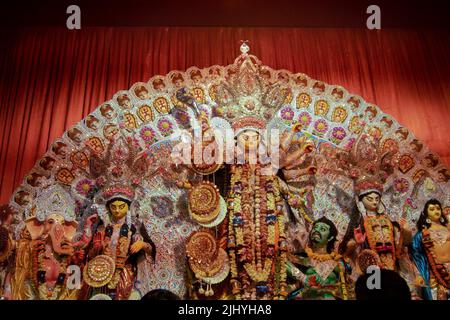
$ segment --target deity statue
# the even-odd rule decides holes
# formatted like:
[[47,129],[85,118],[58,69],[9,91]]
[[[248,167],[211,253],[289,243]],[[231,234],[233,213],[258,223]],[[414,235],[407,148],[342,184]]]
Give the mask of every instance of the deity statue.
[[[230,295],[236,299],[285,299],[287,295],[286,268],[287,241],[285,231],[285,225],[288,215],[285,209],[293,191],[276,173],[284,171],[291,181],[301,176],[299,166],[303,162],[305,154],[312,152],[314,146],[306,139],[301,140],[290,131],[282,130],[281,137],[277,141],[275,132],[266,132],[267,123],[263,116],[256,114],[235,119],[230,128],[233,134],[231,163],[227,149],[222,155],[219,151],[211,157],[215,160],[209,163],[202,158],[196,162],[195,154],[191,157],[195,162],[187,167],[203,177],[212,176],[216,180],[214,173],[221,169],[222,194],[215,188],[204,181],[199,183],[182,182],[178,185],[189,188],[189,207],[191,215],[199,224],[209,228],[217,226],[219,245],[227,251],[230,268],[229,289]],[[226,86],[219,89],[224,100],[231,99],[230,95],[244,95],[248,98],[243,106],[253,113],[257,110],[274,112],[283,100],[282,88],[257,82],[246,60],[233,78],[236,83],[234,89]],[[177,92],[177,99],[191,108],[203,135],[209,137],[202,140],[202,152],[215,143],[220,145],[214,121],[209,119],[206,106],[197,104],[184,88]],[[220,209],[221,195],[226,198],[225,210]],[[227,115],[234,117],[231,104]],[[281,147],[272,153],[271,145]],[[259,102],[252,94],[263,96]],[[209,294],[213,291],[209,287],[205,292]],[[274,160],[273,156],[280,157]]]
[[133,146],[120,137],[118,140],[111,142],[105,159],[96,158],[91,164],[91,173],[97,177],[106,177],[106,181],[99,182],[101,190],[95,199],[95,203],[92,207],[97,213],[100,219],[94,226],[93,230],[87,227],[79,244],[87,249],[87,259],[83,274],[84,284],[80,296],[82,300],[105,294],[114,300],[127,300],[136,290],[135,285],[138,275],[138,263],[143,268],[147,264],[155,260],[156,251],[155,246],[146,231],[145,226],[137,221],[133,222],[132,211],[136,195],[136,175],[142,174],[145,170],[136,159],[136,154]]
[[412,256],[419,271],[425,282],[425,286],[422,289],[422,298],[428,300],[448,300],[450,296],[450,229],[447,218],[443,213],[441,202],[435,199],[427,201],[417,223],[417,232],[413,239],[412,246]]
[[[246,160],[243,164],[236,164],[231,166],[230,190],[228,197],[228,251],[231,262],[231,281],[232,291],[238,299],[254,299],[259,298],[266,299],[283,298],[287,295],[285,262],[287,245],[286,244],[284,218],[281,193],[279,182],[275,174],[264,173],[268,168],[260,164],[253,164]],[[237,136],[238,141],[244,141],[244,149],[257,149],[259,135],[251,131],[244,131]],[[278,267],[278,272],[273,271]]]
[[[379,256],[381,268],[398,271],[399,260],[404,252],[403,248],[411,243],[411,231],[405,219],[401,216],[395,221],[391,220],[392,213],[388,213],[386,208],[382,201],[384,186],[389,176],[393,173],[397,158],[397,150],[390,150],[383,152],[380,149],[378,140],[368,134],[362,133],[348,152],[332,153],[324,152],[327,156],[324,172],[332,172],[353,180],[354,202],[347,229],[339,248],[339,253],[347,257],[351,257],[353,261],[357,261],[357,256],[365,249],[369,249]],[[337,201],[342,202],[346,192],[335,186],[339,193]]]
[[[357,282],[364,284],[373,265],[380,266],[382,273],[400,276],[410,287],[408,296],[443,300],[448,294],[448,227],[450,176],[442,161],[404,128],[377,107],[342,88],[284,70],[273,70],[249,53],[250,46],[244,40],[239,57],[229,66],[214,66],[201,70],[195,67],[151,78],[151,84],[137,83],[129,90],[122,90],[65,133],[36,164],[11,197],[10,206],[0,211],[0,299],[56,299],[129,300],[152,296],[165,289],[184,299],[354,299]],[[409,224],[417,222],[418,209],[430,198],[441,199],[442,205],[432,201],[425,206],[413,243]],[[73,270],[79,270],[81,286],[72,286],[77,278]]]
[[381,200],[382,190],[382,185],[375,182],[371,184],[366,181],[365,186],[357,185],[356,190],[358,198],[358,203],[355,207],[352,217],[340,248],[340,252],[347,256],[357,255],[362,249],[370,249],[377,253],[380,259],[382,268],[393,270],[397,270],[396,262],[402,252],[402,246],[410,244],[411,232],[404,219],[398,220],[400,222],[392,221],[385,211],[386,210]]
[[42,190],[36,199],[30,215],[25,222],[26,226],[22,231],[20,239],[16,242],[16,251],[14,265],[14,270],[11,274],[9,285],[11,289],[10,298],[17,300],[77,300],[78,288],[67,285],[68,276],[67,271],[69,265],[80,265],[84,255],[83,251],[75,249],[73,241],[77,226],[74,209],[75,203],[67,192],[57,184]]
[[294,280],[288,299],[300,299],[307,300],[312,299],[321,300],[348,299],[348,288],[347,284],[350,267],[335,250],[335,243],[337,239],[338,232],[333,222],[325,217],[323,217],[313,222],[311,230],[309,234],[309,244],[305,247],[304,251],[291,255],[287,264],[288,274],[290,279]]
[[14,217],[14,213],[11,207],[7,204],[0,206],[0,297],[10,297],[10,293],[11,289],[9,285],[5,289],[5,284],[9,283],[10,272],[12,268],[14,260],[15,246],[16,244],[13,238],[12,233],[11,226]]

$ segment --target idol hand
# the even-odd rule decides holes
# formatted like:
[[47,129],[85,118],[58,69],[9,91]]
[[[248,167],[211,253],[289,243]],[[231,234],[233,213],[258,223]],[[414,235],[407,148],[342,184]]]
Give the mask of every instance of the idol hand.
[[139,240],[140,241],[137,241],[131,246],[130,251],[131,254],[134,254],[150,246],[149,245],[149,244],[143,241]]

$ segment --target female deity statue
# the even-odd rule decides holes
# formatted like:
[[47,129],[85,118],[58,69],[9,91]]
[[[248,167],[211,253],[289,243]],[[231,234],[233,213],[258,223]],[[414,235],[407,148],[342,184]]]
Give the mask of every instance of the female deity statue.
[[80,299],[88,299],[98,294],[107,295],[114,300],[124,300],[129,299],[135,286],[138,273],[138,259],[141,254],[145,255],[146,261],[154,261],[156,252],[154,244],[148,235],[143,224],[137,225],[138,221],[133,222],[132,211],[136,196],[136,189],[138,182],[136,177],[144,172],[145,168],[140,168],[140,161],[135,159],[136,155],[132,146],[122,138],[110,144],[105,159],[94,158],[96,163],[91,163],[91,175],[98,177],[106,177],[107,181],[99,182],[102,191],[97,195],[93,208],[97,211],[100,221],[94,226],[93,230],[87,227],[79,245],[87,249],[87,261],[83,273],[84,285],[80,294]]
[[[380,151],[379,141],[364,132],[353,145],[350,151],[338,152],[331,150],[323,150],[326,156],[324,170],[352,179],[355,198],[347,230],[339,247],[339,253],[346,257],[351,257],[353,261],[358,261],[357,257],[363,250],[368,249],[372,250],[374,254],[379,256],[381,268],[398,271],[398,260],[403,254],[403,248],[411,242],[411,232],[405,219],[401,217],[396,221],[392,221],[382,200],[383,189],[388,177],[393,173],[396,162],[396,150],[391,150],[384,152]],[[347,202],[339,198],[348,197],[344,191],[335,186],[340,193],[337,202]]]
[[340,247],[340,253],[349,256],[358,255],[363,249],[371,249],[379,256],[382,268],[393,270],[397,270],[396,263],[402,252],[402,247],[410,242],[411,236],[411,232],[404,219],[400,219],[399,222],[391,221],[381,200],[382,193],[383,189],[381,184],[374,181],[365,181],[355,184],[355,190],[357,197],[357,204],[354,208],[348,228]]
[[[184,88],[180,88],[175,96],[179,102],[176,106],[177,111],[189,113],[191,122],[190,134],[194,133],[193,152],[187,152],[187,169],[202,177],[203,182],[180,181],[179,186],[187,187],[190,216],[200,225],[207,228],[215,228],[220,247],[226,251],[230,267],[228,295],[236,299],[283,299],[287,298],[286,269],[287,241],[285,231],[289,216],[287,208],[296,200],[299,207],[303,196],[289,183],[301,180],[304,170],[305,155],[313,151],[315,145],[305,137],[300,137],[291,130],[280,129],[285,125],[276,121],[271,122],[288,97],[289,89],[284,83],[273,84],[263,76],[258,61],[247,53],[249,48],[245,42],[241,47],[242,54],[235,63],[235,68],[229,70],[229,77],[226,82],[221,82],[211,86],[214,102],[207,106]],[[212,250],[209,266],[219,264],[216,256],[221,250]],[[196,273],[197,278],[208,273],[205,282],[210,283],[211,269]],[[196,145],[196,134],[200,131],[204,138]],[[196,255],[191,249],[186,253],[192,261]],[[208,286],[204,292],[210,297],[213,290]]]
[[309,243],[303,251],[290,256],[287,266],[289,277],[294,280],[288,299],[309,299],[320,300],[324,299],[328,300],[333,299],[348,299],[348,294],[347,277],[349,273],[350,267],[342,258],[334,248],[338,232],[333,222],[325,217],[323,217],[313,222],[309,237]]
[[[90,296],[96,293],[106,293],[116,300],[121,300],[128,299],[133,289],[136,277],[137,254],[144,253],[151,256],[155,253],[154,244],[145,232],[145,228],[141,228],[139,232],[130,220],[130,206],[133,200],[133,190],[124,186],[114,186],[103,191],[103,197],[106,202],[107,215],[102,216],[101,220],[94,231],[92,241],[88,250],[88,261],[83,273],[85,283],[94,289]],[[100,274],[97,269],[99,266],[104,267],[105,274]]]
[[[285,233],[285,224],[280,186],[278,179],[269,167],[258,163],[252,164],[248,156],[242,164],[237,163],[231,166],[230,191],[228,197],[228,251],[231,263],[231,281],[232,291],[238,298],[249,299],[264,298],[262,299],[284,298],[287,294],[285,265],[287,247]],[[237,135],[238,146],[242,146],[242,152],[258,150],[260,134],[252,130],[245,130]],[[278,269],[278,274],[273,270]]]
[[413,239],[412,246],[412,256],[417,267],[421,275],[425,281],[425,285],[422,289],[422,297],[427,300],[448,300],[450,297],[450,229],[447,218],[443,213],[441,202],[435,199],[427,201],[417,223],[417,232]]
[[[189,168],[203,176],[212,175],[222,167],[221,177],[224,187],[222,191],[226,199],[225,212],[220,207],[220,195],[219,190],[205,181],[198,183],[180,182],[179,185],[189,188],[189,207],[192,217],[202,225],[208,227],[219,226],[219,244],[227,251],[230,268],[229,290],[231,296],[237,299],[284,299],[287,295],[286,272],[286,257],[287,245],[285,231],[286,214],[285,209],[286,203],[283,196],[292,197],[289,187],[276,173],[280,170],[289,169],[289,178],[294,179],[303,155],[312,151],[311,142],[306,139],[298,140],[292,134],[284,133],[281,138],[280,161],[275,164],[266,160],[271,154],[260,151],[268,149],[268,143],[264,136],[265,121],[255,117],[243,117],[233,123],[234,135],[236,149],[231,163],[215,162],[211,164],[195,162]],[[205,133],[212,129],[207,119],[200,117],[201,129]],[[209,288],[200,290],[209,296],[216,291]],[[203,148],[211,144],[203,142]]]

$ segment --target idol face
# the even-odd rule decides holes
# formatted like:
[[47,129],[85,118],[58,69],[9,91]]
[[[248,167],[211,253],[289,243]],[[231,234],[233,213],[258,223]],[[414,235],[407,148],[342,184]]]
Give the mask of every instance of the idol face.
[[327,244],[329,240],[330,232],[330,227],[328,224],[321,222],[317,222],[312,229],[310,235],[310,241],[314,244],[318,246],[323,246]]
[[120,104],[123,108],[128,109],[132,107],[131,102],[130,100],[126,99],[124,99]]
[[44,226],[44,232],[48,233],[56,223],[57,224],[63,225],[64,223],[64,217],[58,214],[51,214],[46,220]]
[[371,212],[375,212],[377,211],[381,201],[380,197],[381,196],[374,192],[372,192],[363,197],[362,201],[364,206],[366,209],[367,210]]
[[86,122],[86,124],[89,128],[93,130],[97,130],[99,127],[99,121],[98,119],[94,117],[90,117]]
[[114,111],[111,106],[107,105],[105,105],[100,108],[100,113],[101,111],[102,116],[108,119],[110,119],[114,117],[115,116]]
[[148,99],[149,95],[148,97],[148,92],[145,90],[141,90],[140,92],[139,90],[138,97],[143,100],[145,99]]
[[258,132],[249,130],[246,130],[237,137],[238,145],[244,147],[246,151],[251,150],[257,150],[260,140],[260,136]]
[[69,131],[68,135],[71,140],[77,143],[80,143],[82,140],[82,132],[77,129],[73,129],[75,130]]
[[128,203],[124,202],[126,201],[120,200],[119,199],[111,202],[109,206],[109,210],[113,217],[116,221],[121,219],[125,217],[129,209]]
[[440,205],[438,204],[430,204],[427,209],[427,216],[432,222],[439,223],[442,215],[442,209]]

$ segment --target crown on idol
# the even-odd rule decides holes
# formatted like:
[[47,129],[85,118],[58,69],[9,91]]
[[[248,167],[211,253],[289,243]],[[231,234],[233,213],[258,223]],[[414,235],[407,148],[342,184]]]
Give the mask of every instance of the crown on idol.
[[388,178],[393,172],[398,160],[398,150],[391,150],[385,151],[381,150],[378,140],[366,133],[362,133],[354,143],[350,151],[344,151],[333,153],[324,153],[327,158],[325,171],[337,173],[337,174],[350,177],[353,181],[355,195],[358,196],[372,192],[383,194],[384,186]]
[[96,179],[98,185],[101,189],[101,198],[106,202],[113,199],[118,198],[132,202],[135,198],[135,190],[140,183],[141,179],[145,174],[147,170],[147,163],[144,157],[139,156],[139,147],[136,142],[129,138],[119,136],[116,140],[111,141],[104,157],[97,155],[93,155],[90,160],[90,171],[92,178]]
[[54,214],[63,217],[65,221],[76,221],[75,206],[75,202],[68,192],[64,188],[58,184],[54,184],[45,189],[39,190],[34,203],[35,204],[31,209],[31,211],[27,218],[28,219],[36,218],[41,222],[46,220],[50,215]]
[[359,196],[365,194],[372,192],[376,192],[382,195],[384,186],[389,176],[393,173],[398,160],[396,150],[390,150],[383,152],[380,147],[379,141],[369,134],[363,133],[359,137],[351,151],[350,171],[350,175],[354,180],[354,188],[355,194]]
[[[210,93],[215,103],[213,107],[213,114],[227,120],[232,126],[235,131],[240,131],[244,129],[264,129],[272,118],[283,105],[289,93],[287,86],[280,83],[272,83],[264,77],[261,62],[254,56],[248,54],[249,48],[246,41],[240,46],[241,54],[235,61],[227,71],[226,80],[215,83],[210,87]],[[177,98],[192,109],[195,114],[199,115],[197,103],[193,97],[189,94],[184,87],[177,92]]]

